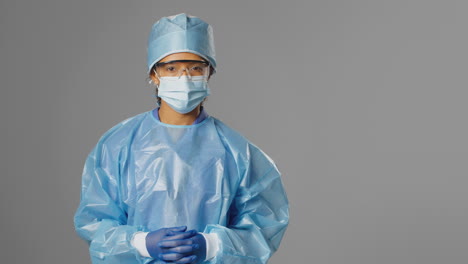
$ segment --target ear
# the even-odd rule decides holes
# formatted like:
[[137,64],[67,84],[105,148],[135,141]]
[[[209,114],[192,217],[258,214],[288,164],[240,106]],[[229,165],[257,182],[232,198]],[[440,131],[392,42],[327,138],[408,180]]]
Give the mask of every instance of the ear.
[[150,77],[153,82],[155,85],[159,85],[159,81],[160,82],[156,75],[155,76],[154,72],[151,72]]
[[210,72],[207,79],[209,81],[211,78],[214,72],[214,69],[211,65],[210,67]]

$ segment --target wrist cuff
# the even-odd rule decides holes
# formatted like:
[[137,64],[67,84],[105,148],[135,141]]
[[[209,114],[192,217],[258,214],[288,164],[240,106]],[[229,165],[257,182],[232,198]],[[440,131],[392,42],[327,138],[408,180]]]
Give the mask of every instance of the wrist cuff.
[[206,260],[209,260],[216,256],[218,249],[219,251],[219,245],[218,247],[219,240],[218,236],[214,233],[201,233],[204,237],[206,241],[206,251],[207,249],[206,256]]
[[131,241],[132,246],[133,246],[137,249],[141,256],[146,257],[151,257],[146,247],[146,237],[149,232],[142,232],[140,231],[135,233]]

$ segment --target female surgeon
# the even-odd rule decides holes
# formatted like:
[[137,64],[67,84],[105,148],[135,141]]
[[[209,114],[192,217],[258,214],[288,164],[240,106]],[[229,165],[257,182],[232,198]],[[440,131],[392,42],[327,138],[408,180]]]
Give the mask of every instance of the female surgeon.
[[156,86],[157,107],[124,120],[105,132],[87,157],[82,175],[81,200],[74,217],[75,230],[80,237],[88,243],[91,260],[93,264],[104,263],[227,263],[231,264],[266,263],[279,246],[288,225],[289,217],[289,205],[279,172],[274,162],[260,149],[221,121],[207,114],[202,103],[210,93],[207,80],[216,72],[216,63],[212,27],[201,19],[183,13],[173,16],[163,17],[153,25],[148,41],[147,56],[148,77]]

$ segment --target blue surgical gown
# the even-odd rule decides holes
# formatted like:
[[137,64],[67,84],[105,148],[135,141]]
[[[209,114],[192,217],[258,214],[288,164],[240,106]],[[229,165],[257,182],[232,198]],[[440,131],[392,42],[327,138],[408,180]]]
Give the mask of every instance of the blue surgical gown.
[[152,111],[147,111],[124,120],[104,133],[86,159],[82,176],[81,197],[79,205],[74,216],[74,223],[77,234],[88,243],[92,263],[161,263],[154,259],[141,256],[131,244],[131,240],[136,231],[150,232],[164,227],[185,226],[200,232],[217,234],[219,241],[217,255],[205,263],[227,263],[232,264],[265,263],[278,248],[288,225],[289,217],[289,205],[280,174],[274,162],[260,149],[221,121],[209,115],[199,123],[190,125],[172,125],[163,123],[153,116]]

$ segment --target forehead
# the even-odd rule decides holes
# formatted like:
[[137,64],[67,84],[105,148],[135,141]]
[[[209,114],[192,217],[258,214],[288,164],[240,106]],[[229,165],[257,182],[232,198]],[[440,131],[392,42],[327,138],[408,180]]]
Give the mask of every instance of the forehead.
[[205,60],[201,57],[195,54],[187,52],[180,52],[178,53],[174,53],[167,56],[160,60],[159,62],[165,62],[175,60],[200,60],[204,61]]

